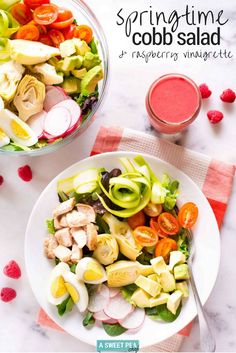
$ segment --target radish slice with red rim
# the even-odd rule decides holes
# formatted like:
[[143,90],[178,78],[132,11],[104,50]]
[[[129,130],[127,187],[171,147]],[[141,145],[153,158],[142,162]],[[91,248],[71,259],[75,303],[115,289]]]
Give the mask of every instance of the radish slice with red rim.
[[71,115],[71,122],[70,126],[71,128],[78,124],[81,119],[81,109],[79,105],[72,99],[67,99],[57,104],[54,108],[61,107],[67,108],[70,111]]
[[34,131],[38,138],[42,138],[43,136],[44,125],[44,121],[47,115],[47,114],[44,110],[30,117],[27,121],[27,123],[32,130]]
[[115,324],[119,322],[118,321],[114,319],[111,318],[107,320],[103,320],[103,323],[111,324]]
[[104,321],[112,319],[106,315],[103,310],[101,310],[103,311],[95,312],[93,316],[94,318],[95,319],[99,321]]
[[109,288],[110,296],[110,298],[112,298],[116,296],[116,295],[120,293],[120,288]]
[[44,109],[47,113],[49,111],[59,103],[66,100],[71,100],[69,97],[62,88],[58,87],[50,86],[49,85],[46,91],[46,94],[44,102]]
[[104,310],[105,314],[112,318],[113,319],[119,320],[123,319],[129,314],[133,311],[134,307],[127,301],[123,298],[121,294],[119,294],[112,298],[110,298],[110,299],[106,306]]
[[135,308],[131,315],[127,316],[125,319],[121,320],[119,320],[120,325],[127,329],[132,330],[137,330],[140,328],[144,321],[145,317],[145,310],[140,308]]
[[[106,306],[109,299],[109,291],[108,287],[102,284],[100,285],[94,286],[90,289],[89,294],[89,299],[88,310],[95,313],[98,312],[102,311]],[[110,319],[110,317],[107,318]]]
[[45,133],[50,135],[53,137],[59,137],[63,135],[68,129],[70,127],[71,119],[71,115],[67,108],[61,107],[56,108],[56,107],[49,111],[44,121],[44,129]]

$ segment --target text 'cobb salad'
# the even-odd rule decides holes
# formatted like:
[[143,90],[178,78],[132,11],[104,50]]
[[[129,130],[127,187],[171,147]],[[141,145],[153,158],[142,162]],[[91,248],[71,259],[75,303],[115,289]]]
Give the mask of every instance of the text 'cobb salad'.
[[84,24],[80,24],[69,9],[60,7],[47,0],[0,0],[0,149],[8,151],[26,151],[44,147],[59,141],[73,132],[86,120],[98,100],[99,95],[98,82],[103,79],[103,69],[97,46],[97,42],[90,27]]
[[74,307],[84,314],[83,326],[91,326],[97,323],[102,325],[108,335],[117,336],[127,331],[134,332],[141,328],[146,316],[154,320],[169,322],[176,320],[180,313],[182,306],[189,295],[188,283],[189,273],[187,261],[189,253],[187,232],[193,227],[197,220],[198,214],[198,207],[190,201],[179,208],[176,203],[179,192],[179,182],[164,174],[161,182],[140,154],[132,160],[125,157],[119,158],[124,170],[118,168],[108,172],[105,168],[94,168],[83,171],[66,179],[58,181],[57,190],[60,202],[53,212],[53,218],[47,220],[48,234],[44,242],[45,257],[56,261],[47,286],[47,298],[52,305],[56,305],[60,316],[70,312]]

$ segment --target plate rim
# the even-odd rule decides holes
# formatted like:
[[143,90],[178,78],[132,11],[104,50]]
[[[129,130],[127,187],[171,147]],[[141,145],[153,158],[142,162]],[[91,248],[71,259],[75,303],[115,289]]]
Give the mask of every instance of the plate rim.
[[[158,163],[159,161],[164,164],[169,165],[178,173],[182,174],[189,182],[194,184],[207,202],[210,209],[213,215],[214,222],[218,233],[217,260],[217,266],[212,283],[212,287],[209,292],[206,298],[205,297],[203,303],[203,307],[207,301],[212,293],[216,283],[219,272],[220,265],[221,259],[221,241],[219,228],[213,211],[206,197],[203,192],[197,184],[183,171],[172,164],[154,155],[146,153],[131,151],[127,151],[123,150],[119,151],[106,152],[87,157],[80,160],[65,168],[51,180],[41,192],[35,203],[29,216],[25,232],[24,243],[24,259],[28,281],[31,289],[41,309],[43,309],[52,321],[53,321],[62,329],[67,333],[78,340],[87,344],[95,348],[95,345],[85,338],[81,339],[76,336],[72,333],[67,330],[58,323],[43,307],[38,298],[38,295],[31,282],[31,277],[28,270],[29,266],[27,258],[27,249],[28,241],[29,237],[27,236],[32,218],[35,211],[41,199],[53,183],[60,179],[62,175],[82,162],[85,162],[92,159],[95,160],[101,158],[101,156],[114,156],[126,154],[134,156],[141,155],[145,158],[154,159]],[[150,340],[150,342],[143,344],[140,341],[140,348],[144,348],[156,344],[158,344],[178,333],[177,331],[175,334],[168,335],[164,337],[161,341]],[[197,309],[194,317],[188,321],[187,326],[197,315]]]

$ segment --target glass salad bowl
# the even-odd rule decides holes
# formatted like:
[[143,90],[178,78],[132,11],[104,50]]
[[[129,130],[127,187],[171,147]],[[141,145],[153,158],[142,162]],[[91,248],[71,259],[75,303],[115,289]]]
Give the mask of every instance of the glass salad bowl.
[[54,139],[44,146],[40,148],[28,148],[15,150],[10,148],[8,149],[0,148],[0,154],[4,154],[8,156],[37,156],[53,152],[75,140],[80,134],[86,130],[93,121],[96,113],[100,107],[106,92],[108,80],[109,64],[109,59],[107,43],[103,30],[93,11],[81,0],[67,0],[66,2],[63,0],[51,0],[51,3],[63,8],[65,8],[71,11],[77,24],[80,25],[87,25],[92,29],[95,42],[96,42],[98,52],[103,70],[103,79],[98,82],[98,98],[89,105],[87,115],[86,113],[86,118],[81,117],[77,129],[71,129],[72,133],[66,134],[63,138],[58,137],[53,141]]

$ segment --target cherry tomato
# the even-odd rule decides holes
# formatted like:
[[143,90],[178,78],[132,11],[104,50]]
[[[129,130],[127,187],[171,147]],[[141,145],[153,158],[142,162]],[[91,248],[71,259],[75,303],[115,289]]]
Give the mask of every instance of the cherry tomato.
[[144,246],[148,246],[148,247],[156,245],[158,241],[158,237],[155,231],[149,227],[144,226],[140,226],[135,229],[133,233],[134,235],[134,237],[139,244],[144,247]]
[[128,218],[128,222],[129,226],[133,229],[137,228],[137,227],[145,225],[145,216],[143,212],[144,211],[141,211],[131,217]]
[[48,34],[51,39],[53,44],[55,47],[59,47],[61,43],[65,41],[65,39],[62,33],[58,30],[53,29],[49,31]]
[[24,25],[28,23],[32,18],[32,13],[30,8],[24,4],[22,3],[17,3],[19,4],[15,4],[11,9],[11,13],[12,15],[16,20],[16,21],[22,25]]
[[161,256],[163,257],[166,263],[168,263],[169,259],[170,252],[173,251],[177,250],[178,248],[176,241],[170,238],[163,238],[165,239],[161,239],[157,244],[155,251],[155,255],[156,257]]
[[40,35],[39,31],[37,27],[31,24],[27,25],[25,25],[20,28],[17,32],[16,35],[16,39],[21,39],[34,41],[38,41]]
[[197,220],[198,216],[198,208],[194,203],[190,202],[188,202],[181,207],[179,211],[178,218],[180,225],[184,228],[189,229],[193,227]]
[[39,38],[39,41],[44,44],[49,46],[53,46],[53,43],[49,35],[47,34],[41,34]]
[[151,218],[150,222],[150,226],[157,234],[159,239],[160,238],[165,238],[169,236],[169,235],[161,231],[161,230],[158,224],[157,218]]
[[150,217],[156,217],[160,215],[162,211],[162,205],[158,204],[155,204],[151,202],[149,202],[147,206],[144,209],[145,214],[146,214]]
[[57,19],[58,15],[58,8],[56,5],[50,4],[46,4],[36,8],[33,14],[34,21],[39,24],[42,25],[47,25],[51,24]]
[[24,0],[24,4],[32,9],[34,9],[44,4],[49,4],[50,2],[50,0]]
[[167,212],[163,212],[158,218],[158,224],[160,228],[162,231],[163,232],[170,235],[174,235],[178,233],[179,231],[179,227],[178,220],[171,214]]
[[90,43],[92,41],[93,35],[92,29],[89,26],[85,25],[81,25],[76,27],[74,34],[75,37],[85,41],[85,42]]
[[40,34],[45,34],[47,33],[47,29],[46,26],[42,25],[40,25],[33,20],[31,21],[27,24],[31,24],[37,27],[39,31]]
[[63,29],[62,32],[64,36],[65,39],[67,40],[72,39],[74,38],[74,34],[76,27],[76,25],[75,24],[71,24],[71,25]]
[[72,13],[70,10],[62,8],[59,8],[58,12],[58,16],[55,22],[50,25],[51,28],[58,29],[62,29],[66,28],[72,24],[74,20],[74,18]]

